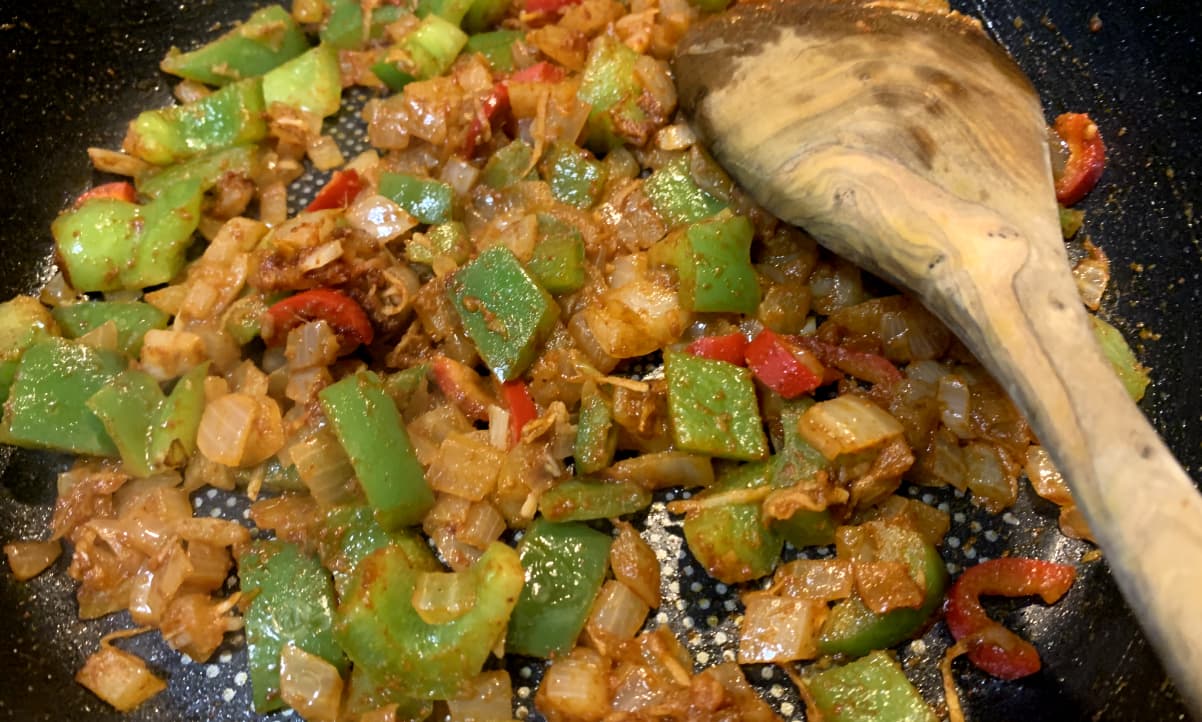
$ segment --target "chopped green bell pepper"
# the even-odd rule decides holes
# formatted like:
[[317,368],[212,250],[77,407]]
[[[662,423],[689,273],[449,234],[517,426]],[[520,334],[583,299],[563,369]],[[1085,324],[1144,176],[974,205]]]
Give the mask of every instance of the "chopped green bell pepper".
[[826,722],[936,722],[940,719],[905,675],[900,665],[886,652],[879,650],[846,665],[830,668],[816,674],[806,681],[806,687]]
[[[512,49],[513,43],[525,37],[525,32],[514,30],[499,30],[491,32],[483,32],[470,36],[464,50],[468,53],[481,53],[496,72],[510,72],[514,70],[514,65]],[[470,29],[472,25],[474,7],[469,13],[466,22]],[[477,0],[482,5],[491,4],[489,0]],[[486,27],[492,23],[485,23]]]
[[122,352],[135,358],[140,354],[143,338],[148,330],[166,328],[169,316],[153,306],[142,302],[120,302],[88,301],[55,308],[52,313],[67,338],[75,339],[110,321],[115,324],[118,332],[118,346]]
[[613,461],[618,435],[618,428],[613,419],[612,408],[604,396],[591,384],[587,384],[583,393],[577,425],[577,432],[573,455],[577,472],[586,474],[598,472],[608,467]]
[[527,581],[510,619],[506,647],[507,652],[544,658],[568,651],[579,636],[605,577],[612,540],[608,535],[576,522],[558,524],[539,519],[534,522],[518,544],[518,553]]
[[362,667],[372,681],[387,688],[392,694],[413,698],[445,699],[457,694],[461,685],[480,671],[489,654],[504,634],[507,623],[524,584],[524,572],[516,551],[500,542],[491,544],[475,564],[463,572],[476,590],[474,606],[460,617],[444,623],[430,625],[421,618],[411,602],[420,572],[412,566],[408,553],[394,545],[371,553],[357,566],[347,594],[337,611],[337,638],[357,667]]
[[587,210],[597,202],[606,182],[606,167],[587,151],[571,143],[555,142],[540,161],[541,173],[548,183],[554,196],[561,201]]
[[1139,361],[1119,330],[1112,325],[1097,316],[1091,316],[1094,332],[1104,354],[1122,383],[1129,396],[1135,401],[1141,400],[1150,381],[1148,371]]
[[545,289],[540,286],[507,247],[498,244],[486,250],[455,273],[448,285],[448,293],[468,336],[473,342],[482,358],[499,380],[508,381],[520,376],[534,360],[541,344],[551,332],[558,318],[559,307]]
[[395,705],[394,720],[428,720],[433,712],[433,704],[431,700],[415,699],[400,691],[395,683],[382,682],[369,675],[361,665],[354,665],[352,670],[343,701],[342,714],[349,715],[351,719],[358,719],[370,713]]
[[261,78],[252,78],[228,85],[205,97],[185,105],[142,112],[131,124],[123,145],[126,151],[148,162],[158,165],[165,165],[241,144],[258,142],[267,136],[267,128]]
[[617,518],[646,509],[651,503],[651,492],[636,482],[577,479],[572,479],[561,482],[542,494],[538,508],[545,518],[553,522],[585,521]]
[[83,292],[137,289],[169,282],[183,269],[186,252],[199,221],[202,193],[198,180],[171,187],[149,203],[138,205],[117,199],[99,198],[87,201],[77,208],[65,212],[56,218],[51,227],[60,267],[72,287]]
[[418,524],[434,503],[434,497],[396,406],[385,390],[379,377],[374,372],[364,371],[342,379],[319,393],[322,406],[351,462],[369,503],[375,509],[378,521],[387,530]]
[[415,76],[400,69],[394,62],[381,61],[370,66],[372,73],[392,92],[400,92],[406,85],[417,80]]
[[321,42],[341,50],[359,50],[363,48],[367,40],[364,34],[362,7],[359,0],[330,0],[330,12],[319,34]]
[[481,183],[492,188],[500,190],[520,181],[534,178],[534,172],[531,168],[531,163],[533,156],[533,148],[522,140],[517,139],[496,151],[486,163],[481,175]]
[[458,266],[469,260],[474,249],[465,225],[457,220],[432,226],[423,234],[412,234],[405,245],[405,257],[409,262],[433,265],[436,258],[443,257]]
[[423,224],[440,224],[450,221],[454,196],[453,190],[448,184],[434,179],[422,178],[407,174],[386,172],[381,175],[379,182],[379,193],[394,201]]
[[273,104],[278,103],[317,115],[323,118],[337,113],[341,105],[341,74],[337,52],[332,46],[323,45],[311,49],[267,73],[262,80],[262,89],[265,106],[269,109]]
[[379,525],[371,508],[367,506],[345,506],[332,509],[326,513],[318,533],[318,550],[324,566],[331,571],[339,599],[345,597],[350,589],[350,582],[359,563],[376,550],[393,545],[408,557],[408,566],[415,571],[443,571],[441,566],[424,540],[416,531],[406,529],[389,532]]
[[427,387],[430,364],[422,364],[390,374],[384,378],[384,389],[392,399],[399,409],[404,409],[413,397]]
[[645,123],[647,113],[637,104],[644,90],[635,71],[638,54],[615,37],[603,35],[593,41],[577,94],[580,99],[591,106],[586,128],[587,146],[600,153],[622,146],[623,140],[619,128],[636,127]]
[[297,545],[279,541],[256,540],[238,557],[238,571],[242,592],[252,602],[244,617],[248,652],[248,664],[252,685],[255,712],[262,714],[286,706],[279,695],[280,679],[280,654],[285,645],[290,644],[326,660],[341,671],[346,669],[346,660],[334,636],[334,591],[330,576],[315,556],[306,554]]
[[460,25],[472,4],[473,0],[419,0],[415,12],[418,17],[423,19],[431,15],[435,15],[455,25]]
[[184,53],[173,47],[159,66],[164,72],[211,85],[221,85],[262,74],[303,53],[309,46],[304,33],[288,12],[278,5],[272,5],[257,11],[246,21],[224,35],[200,48]]
[[926,592],[922,606],[918,609],[904,608],[894,609],[884,614],[877,614],[868,609],[858,596],[849,597],[835,604],[820,631],[817,650],[823,654],[845,654],[853,656],[862,656],[875,649],[887,648],[907,639],[921,630],[941,603],[947,582],[947,571],[937,550],[918,533],[904,527],[881,524],[879,537],[887,542],[877,552],[880,561],[899,561],[908,565],[912,578],[924,584]]
[[401,40],[399,45],[407,55],[408,67],[402,68],[421,80],[425,80],[439,76],[448,70],[468,41],[468,37],[457,25],[435,14],[431,14],[424,18],[416,28]]
[[182,162],[165,167],[153,166],[136,177],[135,184],[139,193],[152,197],[160,196],[164,191],[176,185],[194,180],[199,181],[202,191],[208,191],[229,172],[249,178],[255,175],[259,162],[259,145],[238,145],[233,147],[204,154]]
[[[817,481],[815,476],[829,465],[825,457],[802,437],[798,428],[798,420],[814,402],[808,398],[785,401],[780,414],[781,438],[778,451],[773,457],[773,486],[777,488],[788,488],[808,480]],[[834,543],[837,524],[829,511],[798,510],[791,518],[773,521],[772,526],[787,542],[798,548]]]
[[699,187],[692,178],[689,161],[687,155],[681,155],[654,172],[644,183],[644,190],[658,214],[671,226],[701,221],[716,214],[728,206]]
[[[184,467],[197,450],[197,435],[206,400],[204,382],[209,370],[209,362],[205,362],[188,371],[175,384],[171,392],[163,402],[151,425],[148,458],[152,466]],[[270,487],[269,483],[265,478],[264,485]]]
[[511,5],[511,0],[474,0],[463,22],[464,28],[469,32],[479,33],[498,24],[508,12]]
[[24,351],[35,342],[59,335],[60,331],[53,314],[36,299],[29,296],[17,296],[0,304],[0,359],[7,361],[16,361]]
[[149,449],[151,421],[158,413],[164,401],[164,395],[154,378],[144,372],[132,369],[121,372],[88,399],[87,406],[102,422],[108,435],[116,445],[122,460],[123,468],[135,477],[147,477],[158,469],[150,463]]
[[674,441],[678,449],[724,458],[743,460],[757,460],[768,456],[767,442],[759,412],[755,386],[749,370],[726,362],[708,359],[684,352],[668,351],[663,354],[668,385],[668,406]]
[[754,314],[761,300],[759,281],[750,257],[753,229],[748,219],[723,209],[716,217],[690,225],[681,232],[673,235],[653,247],[651,257],[653,261],[674,266],[677,270],[682,304],[691,311]]
[[55,450],[94,456],[116,456],[118,451],[100,419],[86,406],[87,400],[126,368],[126,361],[120,353],[99,350],[58,338],[48,338],[32,344],[21,357],[4,410],[0,441],[22,447]]
[[573,293],[583,287],[586,280],[585,261],[585,248],[582,235],[577,229],[547,214],[538,214],[539,239],[527,268],[541,285],[554,295]]
[[[782,537],[763,523],[760,502],[747,502],[708,506],[689,512],[683,524],[683,529],[689,549],[711,576],[724,583],[730,584],[760,578],[772,571],[779,560],[783,544]],[[712,486],[695,497],[699,501],[736,490],[761,488],[771,484],[772,468],[767,461],[732,467],[723,473]]]

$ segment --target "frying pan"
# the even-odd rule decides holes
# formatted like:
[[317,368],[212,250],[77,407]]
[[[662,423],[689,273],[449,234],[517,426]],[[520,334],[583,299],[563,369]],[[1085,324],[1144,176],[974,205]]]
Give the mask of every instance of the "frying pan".
[[[1101,187],[1087,200],[1087,231],[1110,256],[1114,280],[1105,312],[1132,338],[1154,378],[1143,408],[1195,479],[1202,459],[1202,402],[1196,376],[1196,357],[1202,349],[1202,246],[1193,208],[1202,205],[1202,153],[1195,135],[1202,126],[1202,15],[1191,3],[1060,0],[1051,8],[1031,0],[970,0],[960,8],[983,19],[991,33],[1010,50],[1041,92],[1049,118],[1067,110],[1090,111],[1109,143],[1108,166]],[[129,0],[77,4],[52,0],[6,4],[0,12],[0,99],[0,295],[35,291],[53,273],[48,228],[56,213],[89,184],[103,180],[91,172],[84,151],[87,146],[118,147],[127,122],[138,110],[170,103],[170,81],[156,70],[158,61],[171,45],[191,47],[264,2]],[[14,582],[5,564],[0,572],[0,720],[252,720],[244,652],[234,637],[206,664],[184,660],[151,634],[124,644],[170,680],[168,689],[129,715],[120,716],[71,680],[103,632],[132,625],[124,615],[79,622],[65,560],[28,584]],[[1018,683],[996,681],[957,663],[957,676],[971,720],[1185,720],[1189,717],[1101,561],[1082,563],[1077,584],[1057,606],[998,601],[989,608],[1041,649],[1045,669]],[[665,605],[649,622],[671,624],[699,660],[714,662],[733,650],[737,593],[708,579],[683,548],[679,525],[657,505],[638,521],[665,560]],[[1024,492],[1015,508],[999,518],[978,512],[961,496],[946,490],[910,489],[906,492],[949,510],[955,520],[943,553],[953,569],[1007,552],[1078,563],[1089,546],[1059,536],[1054,507]],[[63,455],[0,449],[0,539],[43,538],[54,499],[54,477],[70,460]],[[940,700],[935,664],[948,643],[946,629],[938,622],[922,638],[898,649],[899,656],[928,699]],[[768,667],[748,667],[747,675],[785,719],[803,719],[803,707],[782,674]],[[516,659],[511,665],[517,715],[529,716],[540,665]],[[240,517],[242,501],[202,492],[195,499],[200,514]],[[345,149],[359,142],[352,113],[334,129]],[[1095,13],[1102,27],[1089,28]],[[286,711],[266,719],[288,719]]]

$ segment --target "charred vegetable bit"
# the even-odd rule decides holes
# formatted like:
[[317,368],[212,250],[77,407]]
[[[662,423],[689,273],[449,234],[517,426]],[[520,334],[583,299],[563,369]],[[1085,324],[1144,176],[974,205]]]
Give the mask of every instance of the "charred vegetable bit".
[[397,409],[375,372],[366,371],[349,376],[322,390],[319,394],[322,406],[347,454],[368,500],[374,509],[381,525],[389,530],[418,524],[434,503],[434,497]]
[[167,328],[168,316],[157,308],[141,302],[121,302],[89,301],[56,308],[52,312],[55,320],[67,338],[77,338],[108,322],[114,323],[118,333],[118,350],[132,357],[137,357],[140,352],[143,338],[148,330]]
[[513,653],[546,658],[569,651],[583,628],[594,600],[605,578],[611,541],[609,536],[578,523],[555,523],[537,520],[518,544],[518,554],[527,580],[509,622],[506,650]]
[[762,520],[760,499],[752,495],[740,493],[768,489],[772,480],[772,466],[766,462],[758,462],[731,468],[708,489],[694,498],[696,503],[687,514],[683,527],[686,540],[690,550],[710,575],[724,583],[731,584],[760,578],[772,571],[779,559],[784,539]]
[[212,85],[225,85],[232,82],[260,75],[301,54],[309,48],[308,41],[289,13],[277,4],[257,11],[246,21],[221,37],[195,50],[183,52],[173,48],[159,65],[163,71],[185,78]]
[[59,263],[72,286],[79,291],[107,291],[140,289],[170,281],[182,270],[187,249],[200,219],[201,189],[198,180],[173,185],[147,204],[139,205],[116,199],[94,199],[59,216],[52,225]]
[[241,144],[257,142],[268,135],[261,78],[252,78],[228,85],[205,97],[185,105],[143,112],[130,125],[124,144],[126,151],[150,163],[164,165]]
[[679,449],[723,458],[753,460],[764,458],[767,454],[767,440],[763,431],[754,384],[747,370],[729,363],[702,358],[681,352],[665,352],[664,357],[668,388],[668,405],[673,437]]
[[824,720],[828,722],[936,722],[939,718],[905,675],[900,665],[887,652],[875,651],[869,655],[845,665],[831,668],[816,674],[806,680],[806,686]]
[[255,541],[238,557],[238,570],[243,594],[251,601],[245,616],[249,668],[256,712],[265,713],[285,706],[280,696],[280,654],[286,645],[291,644],[332,664],[342,672],[346,667],[346,659],[334,636],[335,597],[331,577],[316,558],[307,554],[294,544],[276,541]]
[[957,579],[949,592],[946,613],[947,624],[957,641],[970,640],[969,659],[975,666],[992,675],[1004,679],[1017,679],[1038,672],[1042,665],[1036,648],[987,616],[978,599],[984,595],[1000,595],[1010,597],[1038,595],[1048,604],[1054,603],[1066,593],[1075,579],[1076,571],[1072,566],[1025,558],[1009,557],[986,561],[969,568]]
[[558,317],[559,308],[545,289],[536,282],[509,249],[503,246],[492,246],[458,271],[448,286],[450,298],[466,331],[482,358],[499,380],[508,381],[522,374],[534,360],[541,342],[548,336]]
[[413,600],[421,572],[412,565],[410,554],[398,546],[387,546],[369,555],[356,567],[348,592],[337,610],[337,638],[351,659],[383,692],[393,697],[425,699],[447,699],[455,696],[466,681],[480,672],[487,657],[505,634],[506,624],[524,586],[523,566],[513,548],[494,542],[468,570],[458,573],[475,598],[474,604],[460,616],[442,623],[426,623],[414,607]]

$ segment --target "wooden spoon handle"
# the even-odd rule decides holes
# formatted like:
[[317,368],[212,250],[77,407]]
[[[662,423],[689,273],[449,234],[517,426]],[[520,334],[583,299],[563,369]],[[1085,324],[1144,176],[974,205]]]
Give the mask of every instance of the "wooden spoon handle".
[[1077,502],[1099,540],[1119,586],[1137,614],[1183,695],[1202,711],[1202,545],[1202,495],[1133,402],[1100,351],[1063,261],[1039,258],[1036,244],[1026,262],[1008,279],[987,268],[977,275],[987,287],[976,323],[979,337],[971,341],[998,378],[1011,380],[1009,391],[1026,411],[1033,428],[1072,487]]

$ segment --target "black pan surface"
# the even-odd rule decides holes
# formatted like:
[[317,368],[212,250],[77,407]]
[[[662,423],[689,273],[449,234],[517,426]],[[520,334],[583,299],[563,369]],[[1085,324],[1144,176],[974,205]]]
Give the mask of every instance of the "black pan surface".
[[[1113,284],[1105,312],[1135,341],[1142,358],[1155,371],[1144,409],[1195,479],[1202,468],[1202,406],[1195,362],[1202,349],[1202,246],[1193,208],[1202,204],[1202,15],[1193,4],[1173,1],[1063,0],[1047,5],[1031,0],[971,0],[961,8],[984,19],[987,27],[1015,56],[1042,93],[1049,118],[1068,110],[1091,112],[1108,142],[1108,166],[1102,184],[1083,206],[1088,212],[1086,230],[1112,259]],[[84,152],[87,146],[118,147],[127,122],[137,111],[170,103],[170,81],[156,70],[158,61],[172,44],[189,48],[265,3],[242,0],[118,0],[105,3],[7,2],[0,9],[0,100],[0,294],[35,291],[53,272],[48,227],[57,212],[88,185],[104,180],[92,173]],[[126,717],[117,714],[71,680],[103,632],[130,625],[123,615],[87,623],[77,620],[72,586],[62,559],[53,571],[20,585],[0,563],[0,720],[253,720],[243,652],[231,642],[206,664],[186,662],[149,634],[126,645],[171,680],[168,690]],[[992,608],[1041,649],[1046,669],[1028,680],[1003,683],[957,666],[971,720],[985,721],[1185,720],[1189,718],[1102,563],[1083,564],[1076,587],[1055,607],[999,603]],[[912,491],[955,512],[956,547],[944,551],[955,566],[1006,551],[1076,562],[1088,548],[1058,535],[1052,505],[1025,497],[1003,518],[983,516],[953,494]],[[675,573],[665,578],[665,620],[683,633],[694,653],[714,659],[730,646],[732,592],[707,580],[680,548],[679,527],[655,509],[644,522]],[[43,537],[54,498],[54,475],[68,463],[66,456],[0,449],[0,540]],[[929,699],[940,700],[933,665],[947,643],[946,630],[937,623],[923,639],[898,651]],[[770,669],[752,668],[749,676],[787,720],[805,718],[787,681]],[[539,674],[536,665],[514,665],[517,714],[526,716]],[[201,494],[196,503],[204,511],[237,516],[239,504]],[[353,144],[353,118],[342,122]]]

